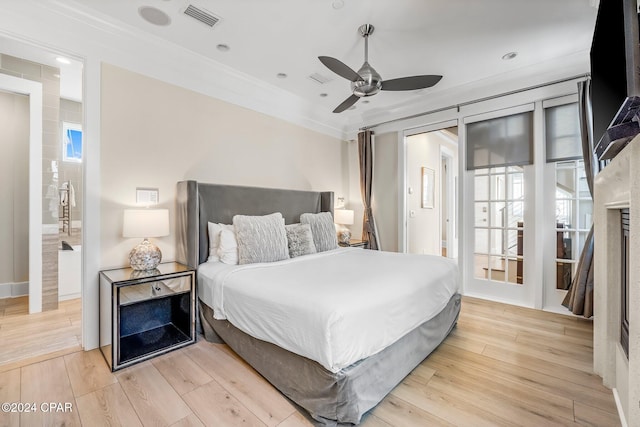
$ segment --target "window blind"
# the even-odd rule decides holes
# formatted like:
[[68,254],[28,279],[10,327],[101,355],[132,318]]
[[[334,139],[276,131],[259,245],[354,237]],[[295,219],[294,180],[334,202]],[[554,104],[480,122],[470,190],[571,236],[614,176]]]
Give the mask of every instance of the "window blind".
[[545,125],[546,159],[547,162],[582,159],[582,153],[578,107],[577,103],[572,103],[545,108]]
[[467,124],[466,132],[467,150],[467,170],[471,170],[492,167],[533,164],[533,111],[526,112]]

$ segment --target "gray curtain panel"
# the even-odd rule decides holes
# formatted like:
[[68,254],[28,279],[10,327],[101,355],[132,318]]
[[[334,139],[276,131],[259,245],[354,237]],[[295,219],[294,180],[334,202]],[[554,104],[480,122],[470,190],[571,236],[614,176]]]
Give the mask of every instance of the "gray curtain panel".
[[373,132],[369,130],[358,132],[358,148],[360,172],[360,181],[361,193],[364,206],[362,239],[368,242],[368,248],[374,250],[379,250],[379,243],[374,219],[371,204],[373,176],[373,151],[372,138]]
[[[562,305],[568,308],[572,313],[589,318],[593,316],[593,273],[594,259],[593,242],[594,230],[592,225],[579,259],[577,271]],[[595,175],[601,170],[601,164],[594,155],[594,140],[592,121],[591,88],[591,79],[578,82],[580,129],[586,178],[591,195],[593,196],[593,182]]]

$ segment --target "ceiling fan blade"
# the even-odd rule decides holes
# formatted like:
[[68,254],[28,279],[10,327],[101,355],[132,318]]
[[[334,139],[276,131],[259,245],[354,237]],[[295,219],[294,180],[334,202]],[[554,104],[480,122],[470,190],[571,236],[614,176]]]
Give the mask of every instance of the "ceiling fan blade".
[[345,64],[337,59],[331,57],[325,56],[319,56],[318,59],[328,68],[335,73],[343,77],[348,80],[353,82],[357,81],[362,80],[361,76],[356,72]]
[[439,82],[443,77],[439,75],[422,75],[418,76],[414,76],[387,80],[383,81],[381,90],[394,91],[412,90],[426,88],[433,86]]
[[347,109],[357,102],[360,97],[359,97],[355,95],[352,95],[344,101],[337,107],[333,110],[333,113],[340,113]]

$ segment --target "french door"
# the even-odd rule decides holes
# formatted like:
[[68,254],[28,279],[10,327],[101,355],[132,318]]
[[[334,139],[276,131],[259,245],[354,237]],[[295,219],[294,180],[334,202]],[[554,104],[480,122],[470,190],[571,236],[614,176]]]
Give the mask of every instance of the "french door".
[[521,305],[569,314],[562,302],[576,274],[578,261],[592,224],[592,202],[583,164],[576,96],[566,96],[512,109],[502,110],[465,120],[464,137],[466,156],[464,211],[464,282],[466,294]]
[[593,203],[586,180],[584,164],[583,160],[566,160],[547,164],[546,170],[545,213],[546,220],[545,234],[547,238],[545,244],[545,277],[544,308],[553,311],[566,312],[561,304],[576,273],[579,259],[592,223]]
[[533,163],[533,104],[496,112],[465,120],[466,161],[465,184],[465,230],[465,294],[521,305],[532,305],[533,294],[532,259],[532,245],[535,226],[534,210],[535,204],[535,175]]
[[519,166],[489,168],[476,170],[474,180],[474,231],[475,238],[474,261],[474,278],[485,279],[512,284],[523,284],[524,224],[524,168]]
[[531,275],[531,236],[534,231],[532,190],[533,166],[507,166],[478,169],[468,173],[467,184],[472,187],[472,212],[471,237],[474,244],[467,246],[467,276],[465,293],[521,305],[530,305],[533,294]]

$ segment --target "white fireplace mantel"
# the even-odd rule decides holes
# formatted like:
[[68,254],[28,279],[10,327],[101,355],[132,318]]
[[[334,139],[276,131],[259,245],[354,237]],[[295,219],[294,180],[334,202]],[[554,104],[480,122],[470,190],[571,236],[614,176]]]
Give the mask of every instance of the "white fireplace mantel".
[[[604,385],[614,389],[622,416],[630,427],[640,427],[640,135],[630,143],[595,177],[594,192],[594,371],[603,378]],[[628,361],[620,344],[621,290],[621,258],[622,236],[620,213],[621,208],[630,208],[630,241],[629,304],[630,308],[629,321],[629,357]]]

